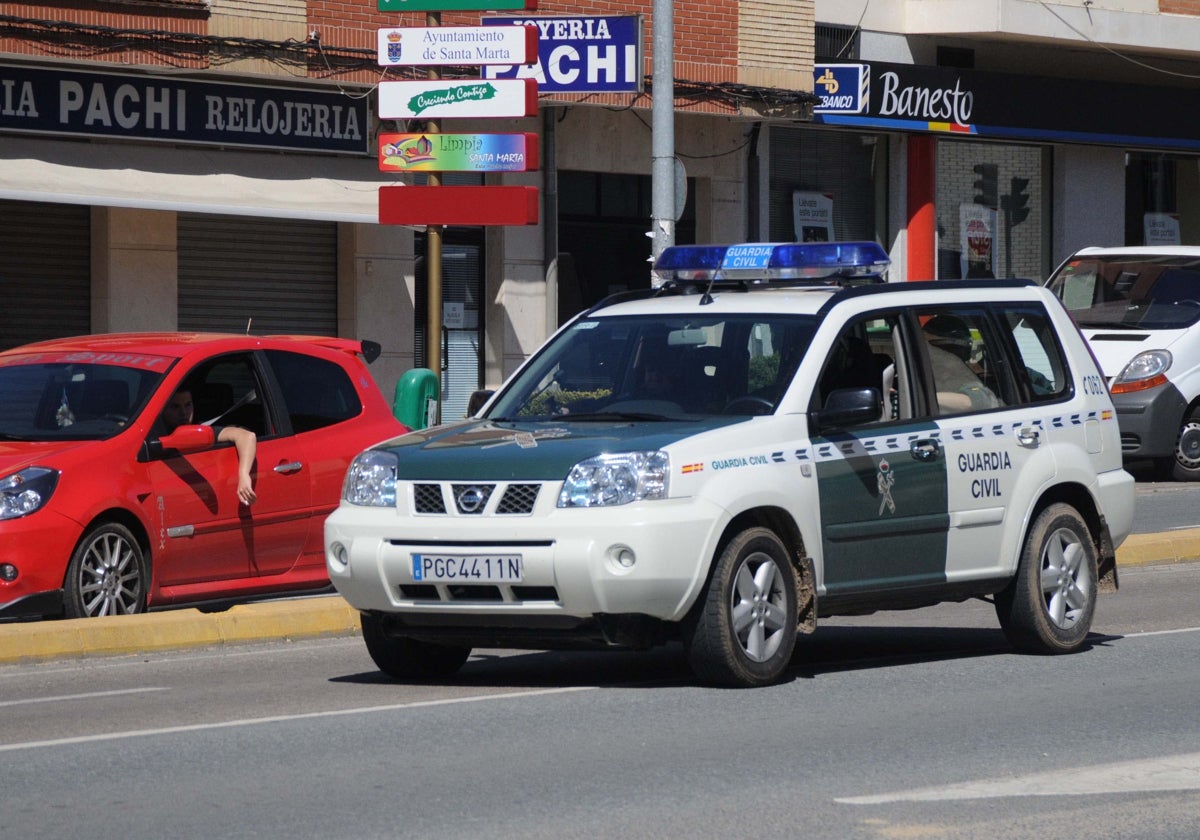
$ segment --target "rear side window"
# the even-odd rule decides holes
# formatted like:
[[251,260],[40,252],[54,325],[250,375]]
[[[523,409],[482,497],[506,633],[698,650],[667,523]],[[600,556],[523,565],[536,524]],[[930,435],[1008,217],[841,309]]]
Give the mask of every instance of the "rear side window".
[[1028,393],[1027,400],[1033,403],[1051,402],[1066,397],[1069,393],[1070,379],[1060,344],[1046,312],[1040,306],[1026,305],[1011,305],[999,311],[1001,322],[1011,333],[1017,357],[1017,378],[1026,380],[1024,386]]
[[1004,375],[1002,341],[984,309],[965,307],[940,307],[915,310],[929,363],[938,415],[943,416],[998,408],[1013,404],[1014,399]]
[[352,382],[343,368],[334,362],[298,353],[271,350],[266,353],[281,389],[293,432],[299,433],[327,427],[358,416],[363,407]]

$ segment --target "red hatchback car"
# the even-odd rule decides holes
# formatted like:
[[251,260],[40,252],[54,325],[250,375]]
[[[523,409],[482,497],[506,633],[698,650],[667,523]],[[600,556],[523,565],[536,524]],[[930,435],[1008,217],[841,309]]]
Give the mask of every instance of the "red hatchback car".
[[[365,365],[379,355],[378,344],[336,338],[163,333],[97,335],[40,342],[0,353],[0,618],[64,615],[74,617],[135,613],[166,606],[216,604],[329,587],[322,546],[324,517],[337,506],[346,468],[353,457],[371,445],[408,431],[394,416]],[[238,499],[238,454],[232,442],[216,442],[222,427],[249,429],[258,439],[251,475],[256,500],[248,506]],[[169,433],[162,412],[181,385],[191,393],[193,420]]]

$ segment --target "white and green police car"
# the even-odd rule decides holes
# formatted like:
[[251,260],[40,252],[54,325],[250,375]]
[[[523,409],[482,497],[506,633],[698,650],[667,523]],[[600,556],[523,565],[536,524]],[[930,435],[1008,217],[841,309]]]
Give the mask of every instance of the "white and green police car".
[[341,504],[325,522],[326,565],[335,587],[362,615],[363,638],[377,666],[397,679],[452,674],[475,648],[644,647],[679,639],[696,674],[706,681],[734,685],[764,685],[784,675],[799,634],[814,631],[818,618],[979,598],[992,600],[1006,635],[1019,650],[1064,654],[1085,644],[1102,578],[1115,575],[1115,549],[1131,530],[1134,480],[1124,471],[1117,423],[1105,381],[1062,304],[1047,290],[1027,281],[879,283],[888,258],[873,242],[670,247],[656,263],[656,288],[608,299],[567,323],[469,419],[408,434],[362,452],[348,471]]

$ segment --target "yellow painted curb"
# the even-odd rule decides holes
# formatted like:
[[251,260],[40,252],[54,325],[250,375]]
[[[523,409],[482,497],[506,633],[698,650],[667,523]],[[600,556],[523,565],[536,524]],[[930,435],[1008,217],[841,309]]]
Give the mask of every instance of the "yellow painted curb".
[[1131,534],[1117,550],[1117,567],[1152,563],[1178,563],[1200,559],[1200,528],[1192,528],[1148,534]]
[[[172,610],[141,615],[69,620],[51,620],[17,623],[0,623],[0,664],[91,655],[131,654],[247,641],[358,634],[360,630],[359,613],[336,594],[239,605],[224,612],[208,614],[194,609]],[[1200,528],[1148,534],[1131,534],[1117,551],[1118,568],[1156,563],[1182,563],[1200,559]]]
[[223,612],[207,614],[192,608],[128,616],[0,624],[0,664],[71,656],[124,654],[222,644],[232,642],[353,634],[359,631],[359,614],[338,595],[240,605]]

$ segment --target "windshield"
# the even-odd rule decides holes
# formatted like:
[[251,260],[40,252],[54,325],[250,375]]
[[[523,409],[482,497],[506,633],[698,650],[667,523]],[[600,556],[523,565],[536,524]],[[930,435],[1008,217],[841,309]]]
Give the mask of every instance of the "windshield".
[[793,375],[814,331],[814,317],[750,314],[708,316],[680,315],[665,317],[595,317],[578,320],[543,349],[500,396],[487,415],[493,419],[536,419],[573,420],[701,418],[712,415],[754,415],[771,413]]
[[1169,255],[1125,255],[1120,257],[1090,256],[1069,260],[1046,284],[1064,303],[1081,326],[1117,329],[1181,329],[1189,327],[1200,320],[1200,258]]
[[0,363],[0,440],[27,440],[34,441],[98,439],[112,436],[122,430],[139,412],[162,377],[167,362],[160,371],[104,364],[45,361],[44,355],[5,357]]

